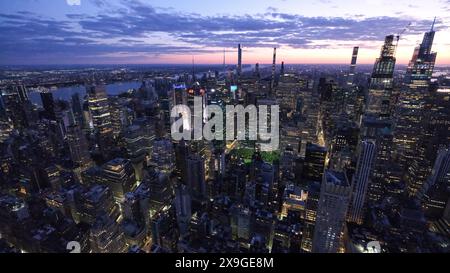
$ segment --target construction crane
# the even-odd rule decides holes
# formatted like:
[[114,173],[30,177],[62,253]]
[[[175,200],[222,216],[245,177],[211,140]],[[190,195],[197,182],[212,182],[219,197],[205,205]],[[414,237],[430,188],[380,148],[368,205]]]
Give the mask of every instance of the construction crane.
[[394,50],[394,55],[395,55],[398,45],[401,35],[405,33],[408,30],[412,23],[410,21],[405,28],[395,36],[396,38],[396,42]]
[[412,23],[410,21],[405,28],[400,32],[396,35],[396,48],[398,44],[398,43],[400,39],[400,36],[406,32],[408,30]]

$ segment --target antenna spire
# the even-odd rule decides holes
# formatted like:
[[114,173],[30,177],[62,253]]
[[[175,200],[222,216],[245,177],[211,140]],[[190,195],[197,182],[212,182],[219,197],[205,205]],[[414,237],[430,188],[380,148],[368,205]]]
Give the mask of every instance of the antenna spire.
[[434,29],[434,27],[436,20],[436,16],[435,16],[431,27],[431,31],[435,30]]
[[195,80],[195,62],[193,54],[192,56],[192,74],[193,80],[195,83],[196,78]]
[[223,69],[225,72],[226,62],[226,52],[224,47],[223,52]]

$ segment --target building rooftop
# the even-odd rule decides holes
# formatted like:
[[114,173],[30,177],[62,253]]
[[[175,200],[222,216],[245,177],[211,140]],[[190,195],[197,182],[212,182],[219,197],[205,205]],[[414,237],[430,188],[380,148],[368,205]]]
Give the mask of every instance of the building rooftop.
[[345,174],[345,173],[337,171],[331,170],[326,170],[324,174],[326,178],[327,183],[332,183],[339,186],[343,186],[345,187],[350,186],[347,178]]

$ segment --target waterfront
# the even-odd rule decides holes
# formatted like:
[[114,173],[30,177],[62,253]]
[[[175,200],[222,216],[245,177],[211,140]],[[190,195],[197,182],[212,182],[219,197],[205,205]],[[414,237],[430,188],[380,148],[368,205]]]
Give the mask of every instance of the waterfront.
[[[84,85],[75,85],[77,86],[63,87],[52,89],[51,91],[55,100],[62,100],[69,101],[72,95],[79,92],[80,98],[84,97],[86,93],[86,89]],[[135,89],[140,88],[141,82],[135,81],[131,81],[129,82],[119,82],[106,85],[106,90],[108,95],[113,96],[121,94],[126,92],[131,89]],[[32,90],[30,90],[29,95],[32,102],[37,104],[42,106],[42,104],[39,92],[36,88]]]

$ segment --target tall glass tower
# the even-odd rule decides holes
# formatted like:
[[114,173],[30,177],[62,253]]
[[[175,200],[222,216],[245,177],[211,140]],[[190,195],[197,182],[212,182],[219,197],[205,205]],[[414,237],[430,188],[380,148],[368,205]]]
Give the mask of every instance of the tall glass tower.
[[394,35],[387,35],[385,39],[384,45],[382,46],[380,56],[376,60],[372,73],[367,97],[366,110],[365,109],[366,114],[373,115],[378,118],[383,119],[388,118],[390,113],[390,103],[393,86],[393,74],[396,60],[395,55],[396,44],[394,44]]

